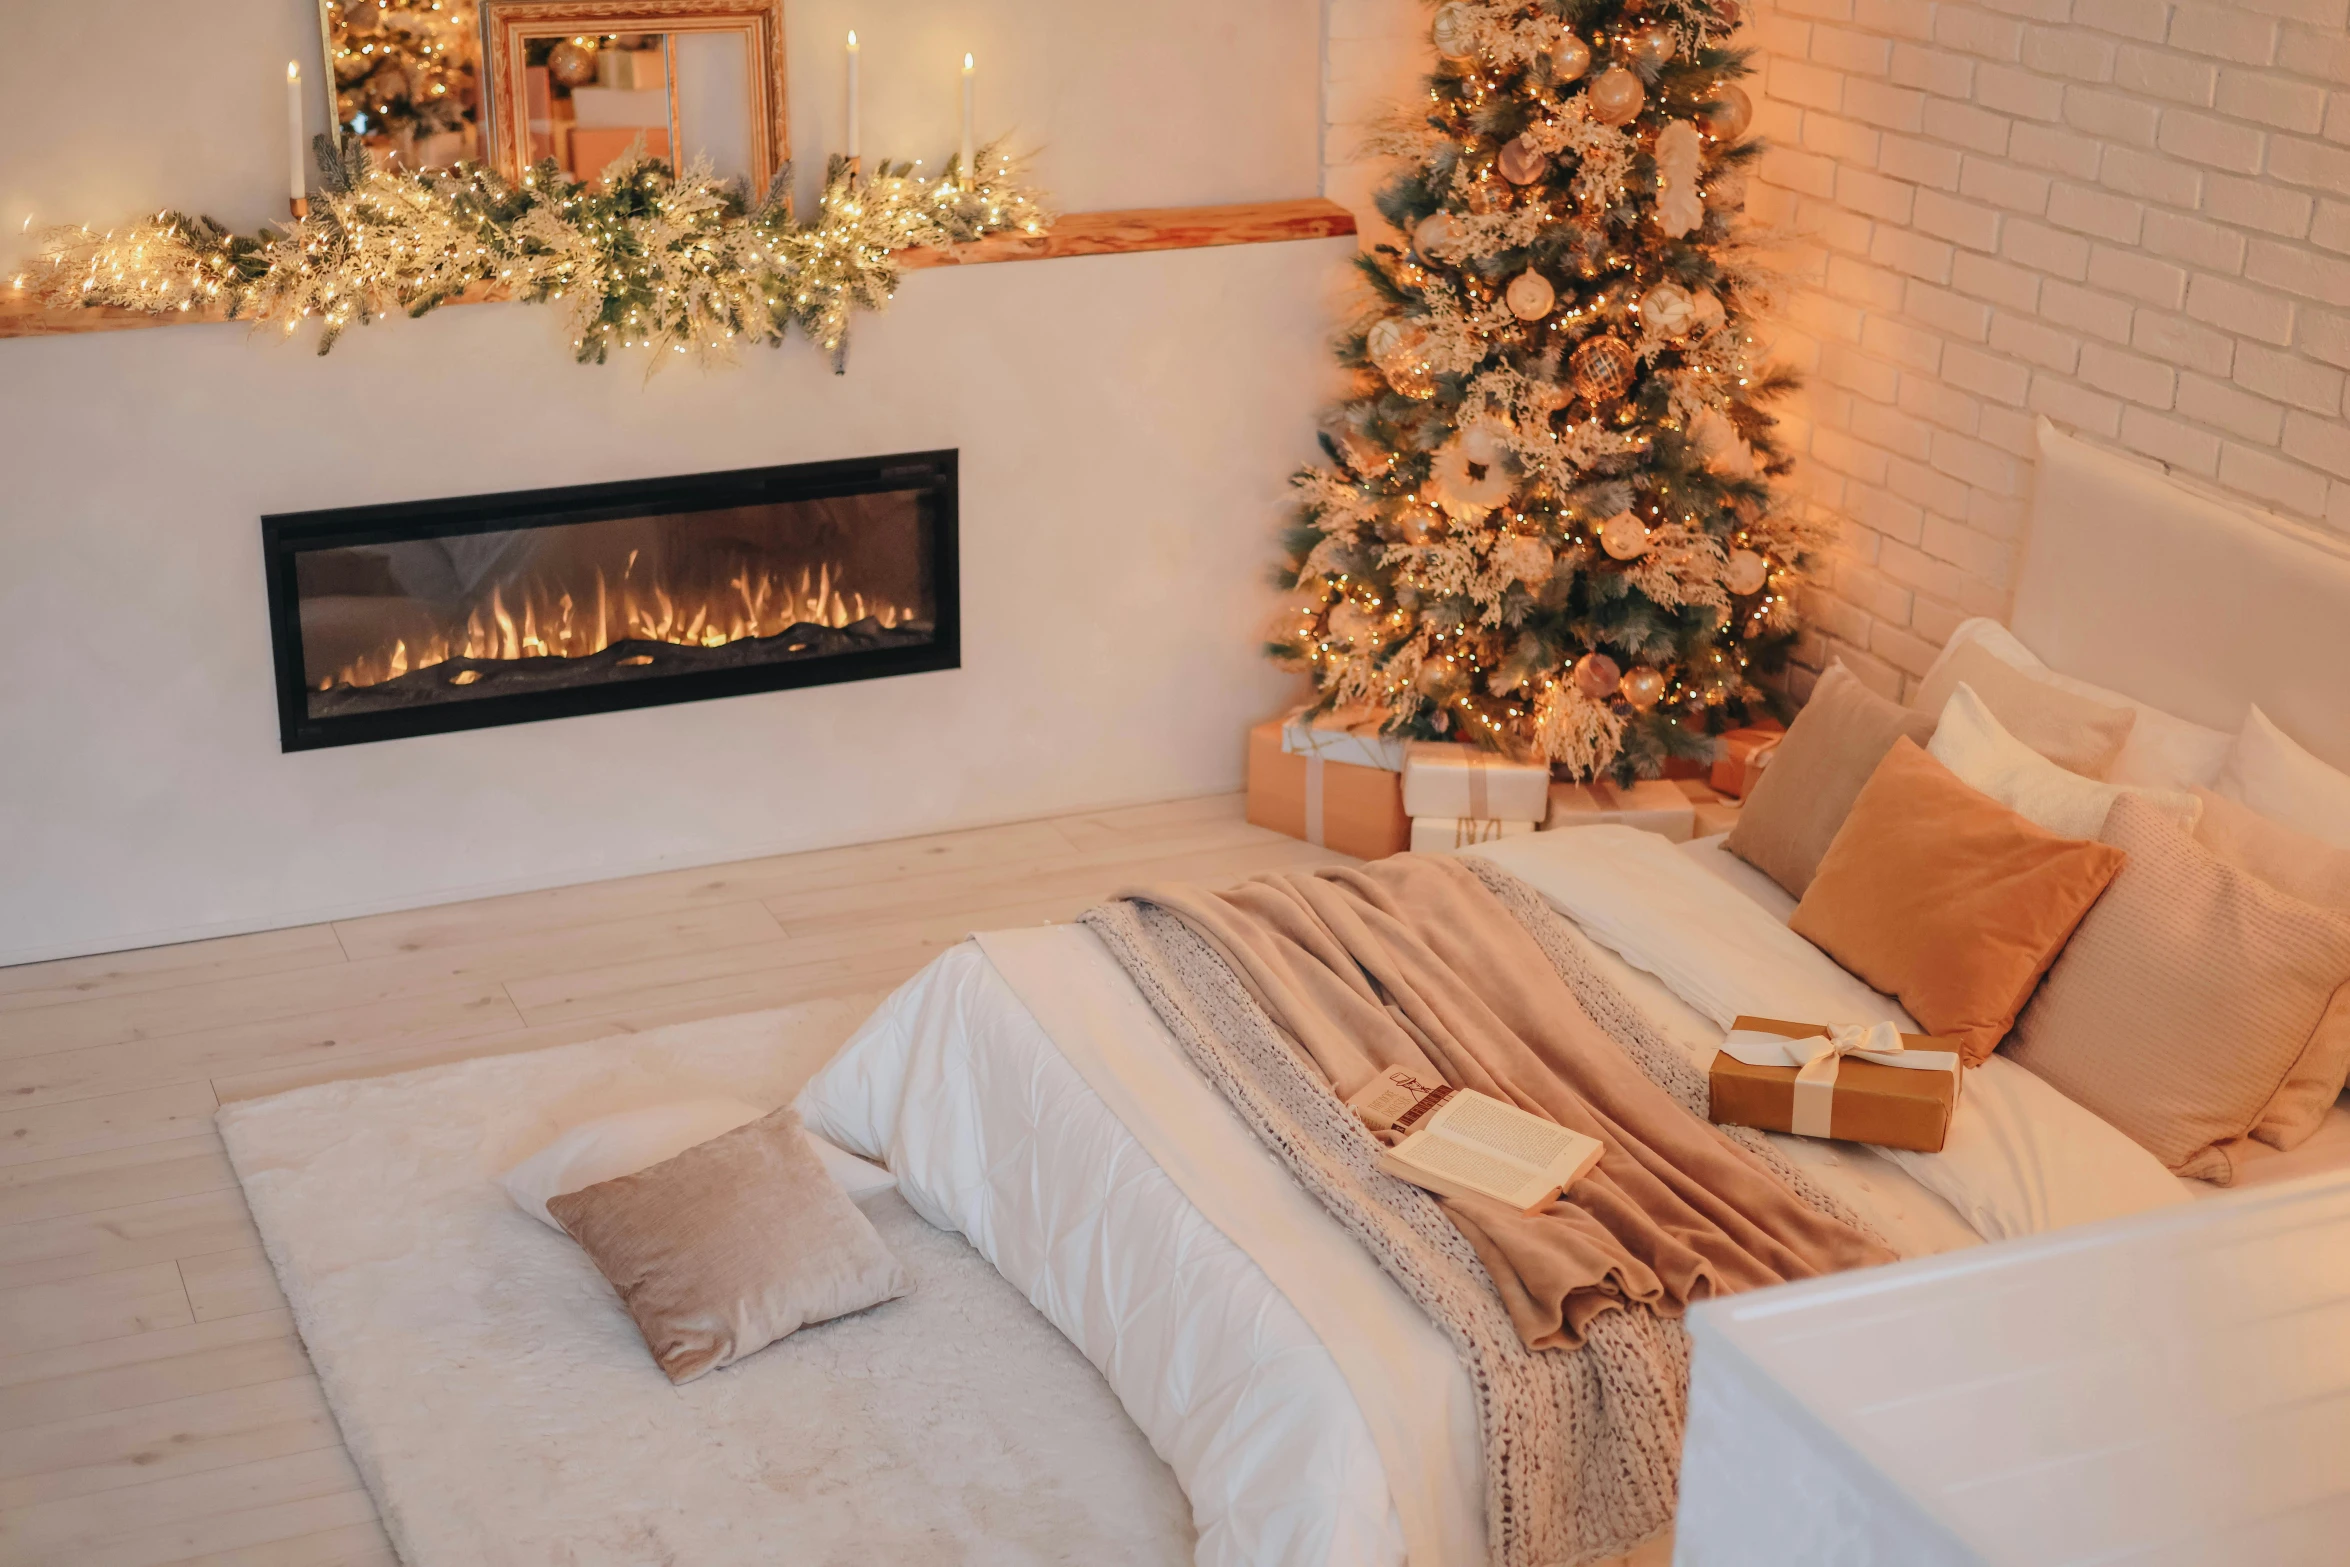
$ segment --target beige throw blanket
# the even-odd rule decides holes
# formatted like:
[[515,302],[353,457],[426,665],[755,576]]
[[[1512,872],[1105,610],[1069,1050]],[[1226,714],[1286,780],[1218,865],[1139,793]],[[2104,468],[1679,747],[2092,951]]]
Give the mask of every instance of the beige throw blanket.
[[[1687,1344],[1677,1319],[1689,1300],[1893,1256],[1758,1138],[1704,1122],[1704,1077],[1589,965],[1572,931],[1525,886],[1486,863],[1406,855],[1358,870],[1261,878],[1221,895],[1192,888],[1154,889],[1086,916],[1196,1062],[1268,1144],[1454,1339],[1481,1400],[1492,1558],[1506,1567],[1562,1567],[1631,1549],[1669,1523],[1686,1392]],[[1377,1143],[1339,1099],[1395,1063],[1498,1096],[1604,1140],[1608,1153],[1566,1199],[1531,1217],[1489,1202],[1442,1201],[1376,1170]]]

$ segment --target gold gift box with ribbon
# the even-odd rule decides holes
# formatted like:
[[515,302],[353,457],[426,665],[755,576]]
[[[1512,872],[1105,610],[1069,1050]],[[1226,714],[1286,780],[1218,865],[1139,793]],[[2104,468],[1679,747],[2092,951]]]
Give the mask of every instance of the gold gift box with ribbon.
[[1941,1152],[1962,1087],[1963,1073],[1954,1043],[1929,1036],[1900,1034],[1887,1023],[1870,1028],[1838,1027],[1739,1015],[1709,1071],[1711,1121],[1816,1137],[1828,1137],[1922,1152]]
[[1295,754],[1284,750],[1282,722],[1273,720],[1250,730],[1247,769],[1246,820],[1255,824],[1366,860],[1403,852],[1410,846],[1411,824],[1403,809],[1401,777],[1397,772],[1326,759],[1322,754]]

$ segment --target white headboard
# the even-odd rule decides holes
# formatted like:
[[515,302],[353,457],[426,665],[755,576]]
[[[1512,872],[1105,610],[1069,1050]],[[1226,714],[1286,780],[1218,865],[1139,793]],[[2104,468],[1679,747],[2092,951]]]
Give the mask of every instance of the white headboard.
[[2338,546],[2285,522],[2189,492],[2160,474],[2091,447],[2041,421],[2037,481],[2011,628],[2051,666],[2205,725],[2233,732],[2255,702],[2288,733],[2332,765],[2350,770],[2350,540]]

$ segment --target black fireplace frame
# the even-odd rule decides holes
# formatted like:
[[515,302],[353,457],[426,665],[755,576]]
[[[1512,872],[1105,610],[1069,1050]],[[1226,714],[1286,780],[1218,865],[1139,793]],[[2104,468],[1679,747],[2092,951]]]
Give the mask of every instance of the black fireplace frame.
[[[289,752],[956,668],[961,664],[958,532],[958,451],[950,449],[663,478],[263,516],[261,522],[282,751]],[[932,560],[936,635],[922,646],[862,650],[740,668],[703,670],[574,688],[481,697],[396,711],[313,717],[308,709],[294,557],[305,550],[601,521],[659,512],[676,513],[903,490],[919,490],[918,516]]]

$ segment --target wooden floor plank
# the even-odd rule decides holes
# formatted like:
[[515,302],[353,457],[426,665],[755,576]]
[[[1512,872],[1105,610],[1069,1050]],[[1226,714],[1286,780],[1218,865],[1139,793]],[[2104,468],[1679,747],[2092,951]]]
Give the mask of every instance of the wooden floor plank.
[[234,1188],[172,1197],[120,1208],[0,1226],[0,1290],[121,1271],[149,1263],[205,1255],[259,1243],[240,1190]]
[[105,1210],[173,1196],[230,1189],[237,1183],[218,1135],[209,1133],[28,1163],[0,1164],[0,1225]]
[[[0,1559],[13,1563],[170,1562],[201,1550],[217,1549],[253,1532],[253,1521],[235,1516],[328,1497],[356,1498],[365,1510],[364,1488],[348,1456],[338,1447],[322,1447],[286,1456],[63,1498],[0,1512]],[[272,1519],[264,1535],[280,1526]]]
[[267,1259],[256,1240],[256,1244],[178,1259],[181,1276],[194,1316],[199,1323],[286,1309],[286,1303]]
[[37,1283],[0,1291],[0,1342],[17,1358],[45,1349],[58,1348],[179,1326],[193,1322],[192,1311],[175,1265],[167,1260],[101,1275],[89,1275],[59,1282]]
[[465,947],[522,933],[549,935],[612,919],[670,914],[707,906],[756,901],[796,888],[880,884],[935,869],[982,865],[1015,866],[1071,854],[1069,842],[1050,821],[1025,823],[644,875],[580,887],[559,888],[340,922],[335,928],[354,960],[445,947]]
[[143,1043],[389,1003],[423,992],[456,990],[619,956],[712,950],[773,938],[779,933],[773,920],[756,901],[743,900],[712,907],[597,922],[559,933],[522,932],[465,946],[397,953],[271,975],[265,983],[237,977],[0,1013],[0,1056],[24,1057],[97,1046]]
[[0,1166],[48,1161],[200,1136],[210,1132],[217,1103],[208,1085],[199,1079],[143,1089],[70,1095],[69,1102],[35,1102],[39,1089],[11,1084],[0,1088],[7,1108],[0,1111]]
[[339,1445],[339,1437],[314,1376],[303,1376],[0,1432],[0,1509],[16,1509],[183,1475],[209,1472]]
[[486,981],[455,989],[430,991],[376,1004],[277,1018],[260,1024],[237,1024],[155,1040],[89,1047],[0,1061],[0,1094],[35,1106],[176,1086],[209,1094],[207,1079],[225,1073],[275,1064],[334,1061],[421,1038],[453,1041],[498,1033],[524,1024],[502,984]]
[[[161,1567],[401,1567],[396,1554],[370,1509],[365,1521],[293,1537],[280,1536],[201,1555],[180,1558]],[[272,1517],[273,1528],[296,1522],[294,1510]]]
[[0,1011],[170,988],[195,982],[259,978],[296,969],[345,962],[345,952],[332,926],[314,925],[63,960],[0,967]]
[[163,1402],[306,1374],[310,1365],[287,1311],[280,1309],[129,1334],[75,1346],[0,1357],[0,1430]]

